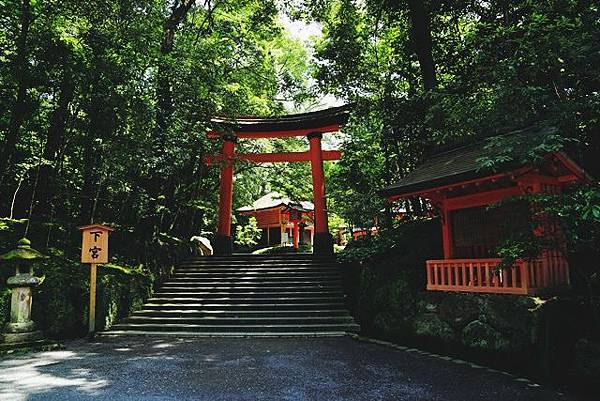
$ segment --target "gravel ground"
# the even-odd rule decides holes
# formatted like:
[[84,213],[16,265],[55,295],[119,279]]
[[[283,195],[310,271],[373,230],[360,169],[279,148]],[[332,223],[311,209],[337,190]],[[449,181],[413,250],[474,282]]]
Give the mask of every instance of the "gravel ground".
[[78,341],[67,343],[64,350],[0,359],[0,400],[184,400],[233,401],[284,400],[305,401],[403,400],[510,401],[533,400],[548,401],[573,399],[534,384],[516,380],[511,376],[412,352],[399,350],[346,338],[282,339],[185,339],[126,337],[99,340],[95,342]]

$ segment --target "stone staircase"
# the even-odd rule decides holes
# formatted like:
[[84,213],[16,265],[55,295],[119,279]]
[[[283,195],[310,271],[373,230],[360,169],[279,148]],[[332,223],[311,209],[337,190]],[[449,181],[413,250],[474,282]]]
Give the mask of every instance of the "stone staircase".
[[143,308],[102,334],[109,335],[230,336],[259,336],[263,337],[306,336],[339,336],[358,331],[359,327],[345,308],[340,269],[332,258],[324,258],[311,255],[289,255],[267,256],[246,255],[199,257],[183,262],[174,273],[147,302]]

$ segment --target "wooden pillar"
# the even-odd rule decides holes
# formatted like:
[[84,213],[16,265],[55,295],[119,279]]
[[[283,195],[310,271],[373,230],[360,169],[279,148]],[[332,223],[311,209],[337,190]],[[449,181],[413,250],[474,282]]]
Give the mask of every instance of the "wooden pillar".
[[294,248],[298,249],[299,247],[299,224],[298,220],[294,220],[293,223],[293,242]]
[[452,247],[451,228],[450,213],[443,204],[440,212],[441,216],[442,226],[442,235],[443,243],[444,259],[452,259]]
[[233,165],[234,159],[236,138],[233,136],[224,136],[222,150],[223,162],[221,170],[219,206],[219,215],[218,228],[214,239],[215,245],[215,254],[222,255],[231,254],[232,250],[231,233],[231,219],[233,191]]
[[90,287],[89,310],[89,317],[88,332],[88,336],[93,337],[96,330],[95,328],[96,316],[96,298],[97,276],[97,263],[90,263]]
[[313,186],[314,220],[315,230],[313,248],[315,254],[333,254],[333,238],[329,232],[326,201],[324,172],[323,167],[323,161],[321,143],[322,133],[312,133],[308,135],[309,143],[309,148]]

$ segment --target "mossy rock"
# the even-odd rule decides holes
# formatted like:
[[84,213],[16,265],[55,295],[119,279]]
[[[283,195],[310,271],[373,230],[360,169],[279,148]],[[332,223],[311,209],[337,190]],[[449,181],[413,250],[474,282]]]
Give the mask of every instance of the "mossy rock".
[[4,326],[10,319],[11,290],[6,289],[0,289],[0,332]]
[[475,320],[467,325],[462,331],[462,341],[464,345],[470,348],[476,348],[491,351],[500,351],[502,352],[510,350],[510,341],[499,332],[489,325],[479,320]]
[[413,303],[414,295],[410,290],[408,283],[403,277],[398,277],[393,279],[387,284],[380,288],[377,292],[380,295],[379,300],[391,313],[403,316],[413,313]]
[[442,299],[438,307],[438,313],[440,318],[452,325],[456,330],[461,330],[471,322],[478,319],[480,314],[480,299],[477,295],[458,293],[450,293]]
[[533,323],[533,314],[532,310],[537,306],[534,299],[530,297],[499,295],[488,295],[481,298],[482,302],[480,320],[488,324],[497,330],[506,333],[517,333],[520,335],[528,337]]
[[574,363],[575,371],[577,375],[596,383],[600,382],[600,342],[586,339],[581,339],[576,342],[575,347]]
[[456,334],[452,327],[448,323],[444,321],[435,313],[424,313],[426,314],[421,314],[416,317],[412,324],[414,332],[417,336],[421,336],[434,338],[446,343],[453,342],[456,338]]
[[376,315],[373,323],[377,331],[383,335],[387,337],[393,336],[394,337],[402,334],[403,330],[403,322],[401,318],[392,314],[388,312],[383,312]]
[[418,314],[437,313],[440,304],[443,300],[448,294],[447,293],[431,291],[425,291],[417,294],[416,305],[416,309]]

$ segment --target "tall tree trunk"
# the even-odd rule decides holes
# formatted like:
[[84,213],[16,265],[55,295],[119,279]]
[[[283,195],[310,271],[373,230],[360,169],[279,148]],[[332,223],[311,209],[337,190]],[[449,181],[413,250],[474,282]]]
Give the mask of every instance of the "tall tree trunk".
[[66,125],[69,114],[69,106],[73,99],[74,93],[74,83],[72,78],[70,69],[65,67],[62,78],[60,88],[60,93],[58,103],[50,118],[50,123],[47,134],[47,138],[43,153],[43,157],[47,163],[41,166],[37,194],[37,209],[39,214],[47,216],[51,215],[51,209],[56,188],[56,181],[55,170],[57,158],[61,147],[64,141]]
[[429,11],[424,3],[424,0],[408,0],[412,39],[415,52],[418,58],[423,82],[424,89],[427,91],[434,89],[437,85],[436,66],[433,57],[432,48],[433,50]]
[[[191,7],[195,4],[195,0],[176,0],[173,5],[169,17],[164,21],[163,32],[160,49],[160,57],[158,63],[156,94],[156,116],[155,131],[153,143],[153,156],[160,155],[167,144],[169,130],[171,126],[174,108],[173,103],[171,62],[169,58],[173,50],[176,31],[185,19]],[[155,199],[162,193],[169,193],[167,187],[169,187],[168,179],[161,171],[163,167],[170,163],[163,160],[156,160],[150,167],[150,175],[146,188],[151,197]],[[152,225],[160,227],[160,221],[155,220]]]
[[80,209],[79,218],[82,223],[91,223],[96,216],[97,202],[100,192],[100,186],[104,179],[105,172],[104,167],[104,148],[116,130],[117,123],[116,118],[117,108],[115,103],[113,87],[114,83],[105,76],[105,71],[101,68],[103,64],[101,47],[92,49],[96,55],[92,59],[95,68],[91,73],[89,77],[90,84],[89,89],[90,97],[85,107],[88,118],[88,125],[83,146],[83,182],[80,197]]
[[158,66],[157,79],[157,87],[156,91],[157,101],[156,128],[157,148],[161,149],[165,144],[168,129],[169,129],[173,111],[170,69],[168,58],[173,49],[175,34],[179,26],[183,22],[192,6],[193,6],[196,0],[184,0],[175,2],[171,10],[171,14],[164,23],[163,34],[160,50],[161,55]]
[[0,187],[6,178],[7,168],[9,167],[14,155],[26,109],[27,90],[30,84],[28,71],[27,46],[29,32],[32,19],[31,5],[29,0],[22,0],[21,6],[20,29],[16,44],[15,75],[17,86],[17,94],[11,111],[11,115],[8,128],[5,134],[4,141],[0,155]]

